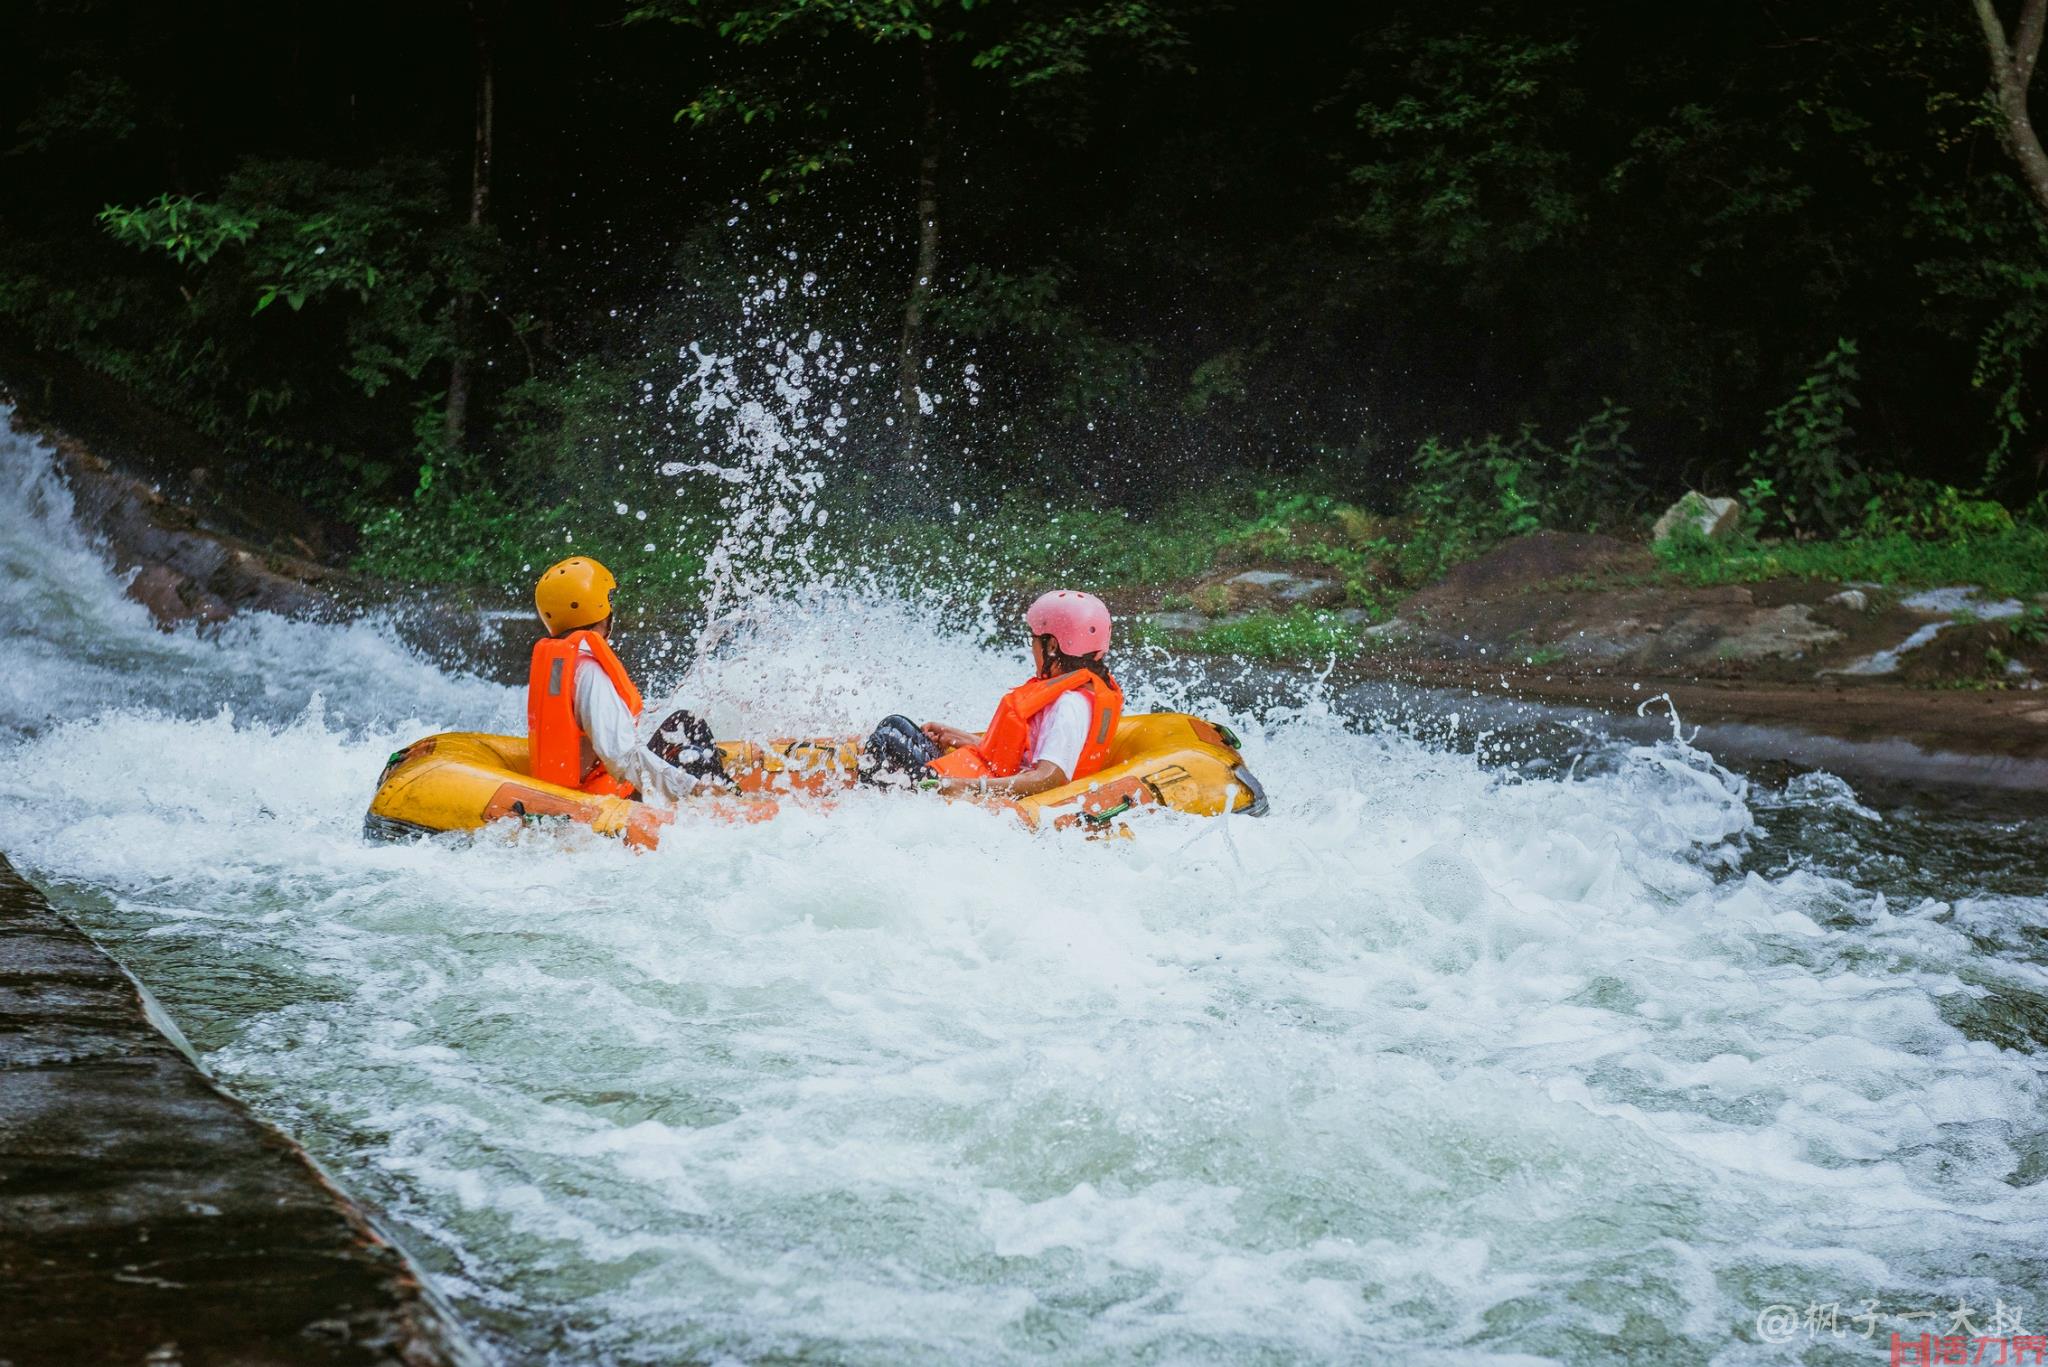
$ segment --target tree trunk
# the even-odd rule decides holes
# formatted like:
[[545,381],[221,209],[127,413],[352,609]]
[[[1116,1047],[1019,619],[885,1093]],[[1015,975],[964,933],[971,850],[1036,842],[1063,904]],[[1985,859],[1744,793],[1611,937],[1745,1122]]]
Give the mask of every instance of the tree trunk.
[[2048,26],[2048,0],[2025,0],[2017,26],[2009,38],[1991,0],[1973,0],[1984,33],[1993,77],[1993,92],[2005,124],[2004,140],[2019,165],[2022,177],[2044,216],[2048,218],[2048,156],[2033,126],[2028,109],[2029,86],[2042,48],[2044,26]]
[[918,45],[924,102],[918,143],[919,169],[917,208],[919,231],[915,272],[905,305],[899,357],[899,406],[904,428],[898,454],[899,473],[914,477],[926,459],[922,446],[923,408],[920,396],[920,381],[924,356],[923,337],[924,317],[935,274],[938,243],[937,177],[941,150],[942,130],[935,59],[928,41]]
[[[468,220],[474,239],[487,221],[491,185],[494,125],[494,63],[488,23],[477,0],[470,0],[469,7],[473,33],[476,71],[471,195]],[[471,384],[471,357],[476,299],[474,293],[466,289],[458,297],[455,312],[455,352],[452,360],[444,416],[443,441],[449,451],[460,451],[466,443]]]

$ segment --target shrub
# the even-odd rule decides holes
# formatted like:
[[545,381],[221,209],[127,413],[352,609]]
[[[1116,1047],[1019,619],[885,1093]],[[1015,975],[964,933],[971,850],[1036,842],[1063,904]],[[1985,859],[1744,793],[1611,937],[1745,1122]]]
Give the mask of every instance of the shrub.
[[1751,452],[1743,468],[1756,520],[1761,527],[1807,534],[1822,530],[1834,532],[1856,525],[1875,490],[1852,449],[1855,432],[1846,419],[1850,409],[1861,407],[1853,391],[1861,376],[1855,364],[1856,344],[1852,339],[1840,339],[1787,401],[1769,412],[1760,448]]
[[1967,496],[1953,487],[1926,480],[1893,476],[1876,481],[1877,492],[1866,503],[1864,525],[1867,531],[1877,533],[1899,532],[1928,539],[1959,541],[1980,537],[1998,537],[2016,527],[2012,513],[1995,501]]
[[1420,582],[1505,540],[1550,526],[1590,530],[1624,519],[1638,503],[1641,489],[1632,472],[1635,453],[1626,440],[1628,410],[1609,402],[1556,447],[1543,440],[1535,423],[1524,424],[1513,439],[1491,434],[1455,445],[1432,436],[1416,452],[1414,478],[1404,504],[1419,526],[1402,560],[1409,581]]

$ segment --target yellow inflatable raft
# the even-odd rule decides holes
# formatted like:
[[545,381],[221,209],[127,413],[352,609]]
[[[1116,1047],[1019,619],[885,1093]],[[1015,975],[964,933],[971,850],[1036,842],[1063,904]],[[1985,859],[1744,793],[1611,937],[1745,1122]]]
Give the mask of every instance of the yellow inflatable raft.
[[[601,797],[534,779],[529,775],[526,737],[447,732],[420,740],[389,757],[364,821],[365,835],[379,840],[475,829],[509,818],[528,824],[576,823],[638,847],[653,848],[675,814],[667,809],[617,797]],[[1244,765],[1230,730],[1184,713],[1125,715],[1104,768],[1090,778],[1021,800],[975,799],[1012,810],[1029,825],[1112,830],[1128,815],[1156,805],[1200,816],[1265,814],[1266,795]],[[856,780],[862,742],[857,738],[718,743],[736,792],[690,799],[690,809],[744,822],[774,815],[777,794],[819,796],[851,787]]]

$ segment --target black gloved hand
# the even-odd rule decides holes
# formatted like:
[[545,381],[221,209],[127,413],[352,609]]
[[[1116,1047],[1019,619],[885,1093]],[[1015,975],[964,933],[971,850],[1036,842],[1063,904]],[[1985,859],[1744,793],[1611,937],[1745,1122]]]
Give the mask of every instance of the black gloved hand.
[[709,725],[686,709],[677,709],[662,721],[647,744],[648,750],[668,764],[701,779],[723,780],[727,777]]
[[902,715],[892,715],[879,724],[866,742],[861,762],[861,782],[889,786],[931,778],[930,762],[945,751],[914,723]]

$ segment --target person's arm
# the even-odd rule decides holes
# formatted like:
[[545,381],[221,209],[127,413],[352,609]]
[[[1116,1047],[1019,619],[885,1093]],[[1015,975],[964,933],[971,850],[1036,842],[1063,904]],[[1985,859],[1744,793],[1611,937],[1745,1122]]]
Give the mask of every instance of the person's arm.
[[969,732],[940,722],[932,721],[924,724],[921,729],[935,743],[950,750],[979,744],[982,739],[981,734]]
[[673,803],[697,790],[701,782],[691,774],[661,762],[641,745],[631,712],[600,667],[580,667],[576,672],[574,705],[578,723],[589,737],[593,751],[611,776],[636,788],[643,800],[656,795]]
[[939,790],[945,793],[983,794],[1001,797],[1022,798],[1063,786],[1070,782],[1066,769],[1049,760],[1041,760],[1017,774],[1002,778],[943,778],[938,780]]
[[1084,698],[1072,691],[1054,700],[1041,725],[1034,720],[1031,747],[1026,753],[1027,767],[1009,778],[952,780],[942,781],[942,792],[975,791],[1001,797],[1022,798],[1067,785],[1078,764],[1093,714]]

